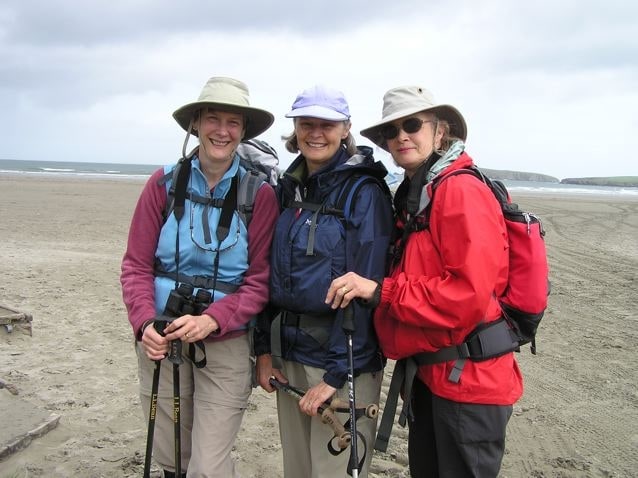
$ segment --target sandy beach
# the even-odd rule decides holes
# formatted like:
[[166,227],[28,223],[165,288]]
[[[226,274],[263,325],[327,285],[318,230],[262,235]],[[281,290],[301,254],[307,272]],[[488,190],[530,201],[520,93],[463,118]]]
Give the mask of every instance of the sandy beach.
[[[60,417],[58,426],[0,462],[0,478],[142,477],[147,428],[139,404],[136,365],[131,331],[121,299],[119,272],[131,215],[142,186],[142,181],[58,179],[0,175],[0,303],[33,315],[33,336],[16,327],[11,334],[0,326],[0,378],[18,388],[18,396],[0,388],[1,428],[6,429],[20,421],[20,403]],[[551,270],[552,295],[537,341],[538,354],[533,357],[526,347],[518,357],[525,379],[525,393],[509,423],[507,447],[500,477],[515,478],[632,477],[638,468],[638,199],[611,197],[516,195],[515,200],[544,219]],[[282,469],[274,396],[255,389],[233,454],[244,477],[281,477]],[[407,431],[395,425],[388,452],[374,454],[371,477],[407,477]],[[390,383],[387,369],[385,387]]]

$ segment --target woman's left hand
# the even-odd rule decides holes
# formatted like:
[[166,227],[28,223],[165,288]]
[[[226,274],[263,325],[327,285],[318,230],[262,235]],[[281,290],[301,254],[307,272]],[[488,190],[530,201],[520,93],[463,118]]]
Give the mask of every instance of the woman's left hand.
[[310,388],[300,400],[299,407],[302,412],[310,416],[317,416],[318,408],[333,397],[337,389],[327,384],[322,380],[320,383]]
[[356,298],[371,300],[378,285],[378,283],[372,280],[364,278],[353,272],[349,272],[332,281],[325,300],[325,304],[331,304],[331,309],[343,308],[347,307],[352,300]]
[[203,339],[220,328],[216,320],[208,314],[202,315],[185,315],[178,318],[171,322],[164,330],[165,336],[168,341],[179,339],[185,342],[196,342]]

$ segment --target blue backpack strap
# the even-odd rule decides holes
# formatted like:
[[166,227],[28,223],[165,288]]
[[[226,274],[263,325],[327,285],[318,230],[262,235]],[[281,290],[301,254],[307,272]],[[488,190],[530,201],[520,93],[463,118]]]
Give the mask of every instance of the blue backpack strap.
[[314,255],[314,248],[315,236],[317,225],[317,218],[319,214],[326,214],[345,219],[346,227],[348,227],[349,222],[356,198],[362,186],[367,183],[375,183],[391,197],[390,191],[385,182],[369,175],[360,174],[355,172],[348,177],[343,183],[336,202],[334,206],[328,204],[328,198],[321,204],[313,203],[306,201],[290,201],[286,204],[286,208],[299,208],[314,212],[311,221],[306,255]]
[[348,222],[351,216],[355,206],[356,197],[361,189],[365,184],[377,184],[383,192],[390,198],[392,197],[386,182],[373,176],[355,173],[345,182],[336,204],[336,209],[342,212],[344,219]]

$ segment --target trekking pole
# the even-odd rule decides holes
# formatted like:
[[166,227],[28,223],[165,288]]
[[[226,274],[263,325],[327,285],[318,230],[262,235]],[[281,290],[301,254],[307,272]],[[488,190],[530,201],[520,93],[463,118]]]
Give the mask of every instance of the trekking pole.
[[[287,383],[280,382],[272,376],[269,381],[270,384],[277,389],[287,393],[298,400],[305,396],[306,392]],[[349,401],[344,401],[339,398],[334,398],[329,402],[325,401],[319,405],[318,410],[320,412],[327,408],[335,412],[344,413],[349,413]],[[357,417],[365,416],[372,419],[377,417],[379,408],[377,404],[372,403],[367,405],[357,405],[356,409]]]
[[350,446],[351,446],[349,463],[347,471],[354,478],[358,478],[359,466],[357,448],[356,412],[355,397],[354,374],[353,343],[353,334],[355,329],[354,324],[354,313],[352,305],[348,305],[345,309],[343,315],[343,321],[342,328],[346,336],[348,359],[348,384],[349,394],[350,416],[350,433],[352,438]]
[[173,410],[174,432],[175,450],[174,448],[175,460],[175,476],[181,477],[181,438],[180,395],[180,382],[179,365],[183,362],[181,357],[182,353],[182,344],[181,340],[177,339],[170,342],[168,358],[173,364]]
[[154,430],[156,418],[157,402],[158,389],[159,385],[159,380],[161,365],[161,361],[155,361],[155,368],[153,374],[153,379],[152,386],[148,428],[146,447],[146,451],[143,478],[150,478],[150,473],[152,450],[153,446]]
[[[151,395],[151,399],[149,413],[149,419],[147,436],[146,451],[143,478],[150,478],[150,472],[154,435],[154,431],[156,419],[157,404],[160,372],[161,368],[161,360],[157,360],[155,363],[155,368],[153,373],[153,377]],[[166,324],[166,321],[154,321],[153,326],[160,335],[163,335],[163,331]]]
[[[330,447],[332,440],[337,439],[337,445],[340,450],[344,450],[351,444],[351,437],[350,432],[346,430],[344,426],[334,413],[340,410],[333,407],[331,403],[323,402],[318,408],[322,423],[327,424],[334,431],[334,437],[329,443],[328,449],[332,451]],[[305,392],[289,384],[280,382],[272,376],[269,383],[278,390],[288,394],[298,401],[305,395]]]

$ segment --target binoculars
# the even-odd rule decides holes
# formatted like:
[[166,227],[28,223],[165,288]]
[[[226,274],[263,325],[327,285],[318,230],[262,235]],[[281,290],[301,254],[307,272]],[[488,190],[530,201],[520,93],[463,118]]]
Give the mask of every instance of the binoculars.
[[[167,300],[163,314],[155,318],[154,326],[158,333],[164,336],[164,328],[176,318],[189,314],[192,315],[201,315],[211,302],[213,296],[208,290],[200,289],[194,294],[194,286],[182,282],[179,286],[171,291]],[[173,340],[170,344],[169,352],[167,358],[174,363],[182,363],[181,354],[182,344],[180,340]]]
[[207,308],[211,301],[212,297],[211,293],[204,289],[200,289],[193,296],[194,288],[191,284],[181,283],[178,287],[170,292],[163,315],[174,318],[189,314],[194,315],[199,315]]

